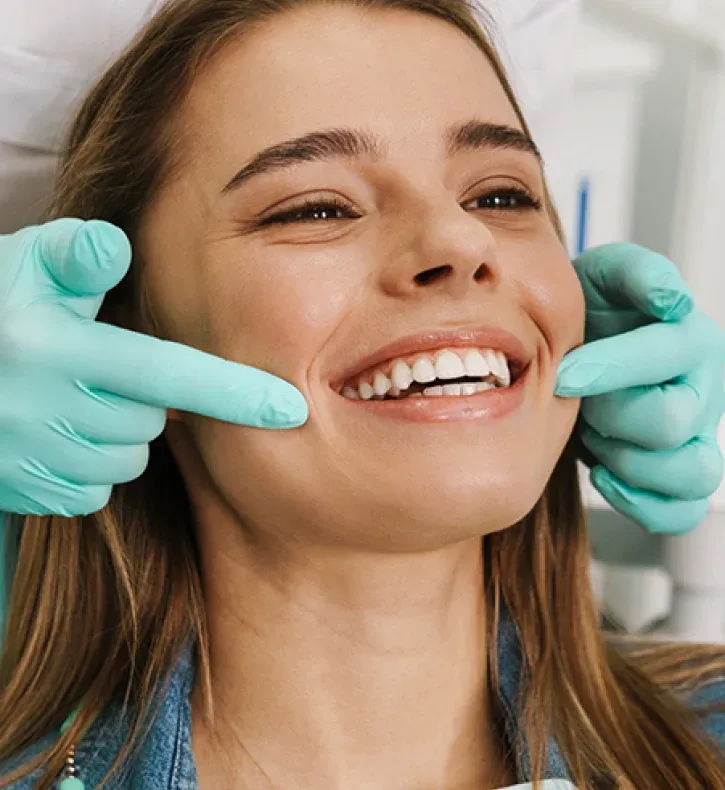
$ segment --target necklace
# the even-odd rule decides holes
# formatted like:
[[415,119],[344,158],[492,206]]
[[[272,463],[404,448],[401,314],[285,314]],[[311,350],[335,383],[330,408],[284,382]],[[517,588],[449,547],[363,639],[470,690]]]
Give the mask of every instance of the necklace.
[[[64,768],[62,774],[62,779],[59,786],[59,790],[85,790],[85,785],[77,775],[77,767],[75,761],[75,745],[71,744],[68,751]],[[62,736],[70,727],[75,716],[75,711],[65,720],[60,730]]]

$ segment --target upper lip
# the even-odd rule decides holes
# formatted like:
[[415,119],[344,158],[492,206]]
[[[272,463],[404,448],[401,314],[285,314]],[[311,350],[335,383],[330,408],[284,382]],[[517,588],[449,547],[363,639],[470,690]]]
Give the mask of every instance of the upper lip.
[[512,378],[516,379],[530,363],[532,356],[517,337],[505,330],[495,326],[479,326],[451,329],[431,329],[398,339],[355,362],[334,379],[331,386],[338,392],[346,382],[357,377],[362,373],[387,361],[421,352],[430,352],[449,347],[472,347],[487,348],[503,352],[508,359]]

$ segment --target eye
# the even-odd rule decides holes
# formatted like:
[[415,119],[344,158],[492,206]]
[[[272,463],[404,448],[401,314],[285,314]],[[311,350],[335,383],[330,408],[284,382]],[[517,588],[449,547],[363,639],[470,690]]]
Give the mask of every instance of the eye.
[[543,203],[525,190],[520,188],[500,188],[491,191],[481,196],[463,204],[464,209],[506,211],[511,212],[518,211],[541,210]]
[[355,211],[352,206],[340,199],[327,199],[323,200],[313,199],[272,214],[259,220],[258,225],[262,226],[279,225],[299,223],[318,223],[359,218],[360,214]]

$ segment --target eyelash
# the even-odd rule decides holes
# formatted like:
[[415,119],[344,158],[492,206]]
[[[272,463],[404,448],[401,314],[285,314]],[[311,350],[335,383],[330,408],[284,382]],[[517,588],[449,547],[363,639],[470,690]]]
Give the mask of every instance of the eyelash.
[[[339,221],[345,219],[356,219],[360,217],[348,203],[339,198],[323,199],[316,199],[307,200],[294,207],[261,219],[258,223],[259,227],[300,223]],[[490,210],[510,212],[529,211],[540,211],[542,207],[542,202],[522,188],[506,188],[493,190],[475,199],[476,201],[493,200],[502,200],[513,201],[515,205],[503,206],[499,205],[479,206],[478,210]],[[338,216],[315,218],[314,213],[343,212],[348,216]],[[475,202],[471,200],[466,203]]]

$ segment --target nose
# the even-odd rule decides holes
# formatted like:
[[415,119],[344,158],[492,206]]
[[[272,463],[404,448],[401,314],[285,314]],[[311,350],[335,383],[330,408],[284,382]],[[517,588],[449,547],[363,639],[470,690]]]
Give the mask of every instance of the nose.
[[440,205],[418,212],[408,225],[409,232],[399,236],[400,244],[395,246],[383,276],[383,288],[390,296],[409,297],[435,291],[444,292],[455,298],[465,297],[473,288],[495,288],[501,277],[494,235],[481,218],[464,209],[454,201],[448,201],[444,209]]

